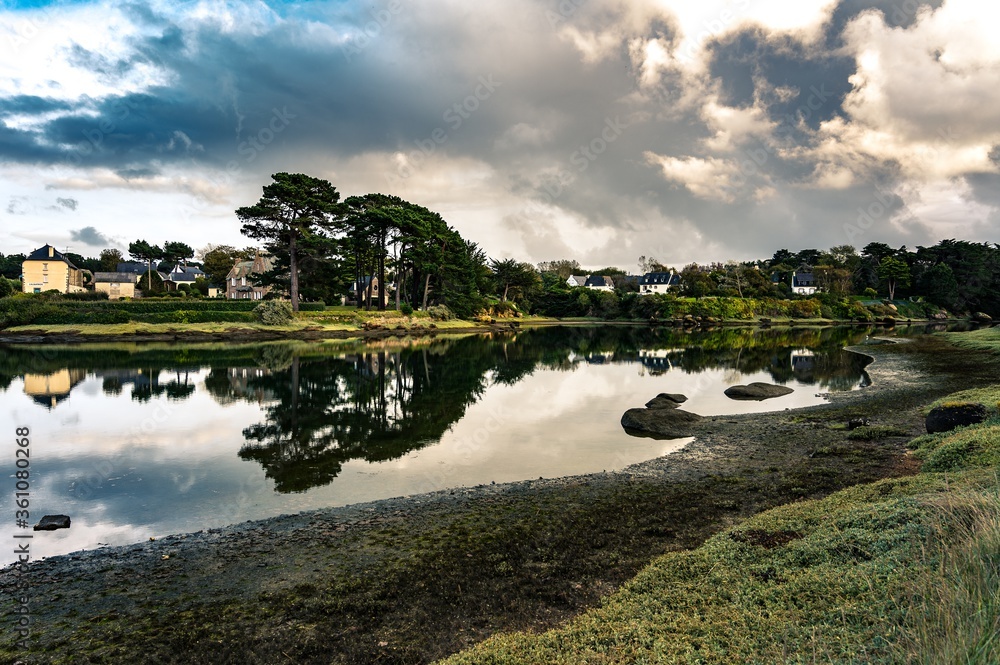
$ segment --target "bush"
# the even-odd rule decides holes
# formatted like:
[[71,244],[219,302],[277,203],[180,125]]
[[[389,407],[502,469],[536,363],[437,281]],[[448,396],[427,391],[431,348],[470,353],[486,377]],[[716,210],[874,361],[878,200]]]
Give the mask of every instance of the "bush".
[[434,305],[427,308],[428,315],[434,320],[443,321],[453,320],[455,314],[445,305]]
[[293,311],[290,303],[286,301],[273,300],[261,302],[253,311],[253,314],[259,322],[265,325],[286,325],[294,319]]
[[84,302],[91,301],[105,301],[109,300],[109,294],[102,291],[92,290],[94,291],[89,291],[65,294],[63,298],[68,301]]
[[0,275],[0,298],[7,297],[21,291],[21,283],[15,280],[10,280]]
[[315,301],[317,302],[301,303],[300,301],[299,307],[299,311],[306,312],[320,312],[325,311],[326,307],[325,303],[322,301]]
[[400,311],[403,315],[408,316],[412,316],[414,309],[409,303],[403,302],[400,306]]

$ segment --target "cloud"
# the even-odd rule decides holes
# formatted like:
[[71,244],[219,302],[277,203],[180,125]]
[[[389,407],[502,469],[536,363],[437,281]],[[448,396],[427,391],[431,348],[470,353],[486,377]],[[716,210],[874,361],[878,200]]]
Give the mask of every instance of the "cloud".
[[70,230],[70,236],[73,241],[80,242],[93,247],[106,247],[113,244],[113,241],[101,233],[95,227],[89,226],[76,230]]
[[67,198],[57,197],[56,201],[58,205],[66,209],[73,211],[77,210],[78,202],[76,199],[71,198]]
[[[770,256],[776,246],[844,244],[844,227],[879,190],[900,203],[866,234],[883,242],[932,243],[959,228],[983,240],[999,205],[988,184],[1000,170],[1000,46],[988,32],[998,11],[973,0],[827,0],[811,3],[770,0],[589,0],[585,3],[515,0],[500,6],[481,2],[473,12],[459,0],[414,0],[396,5],[355,2],[270,3],[132,3],[114,0],[101,4],[59,4],[42,13],[5,11],[0,46],[0,171],[52,192],[80,197],[72,225],[102,229],[110,237],[132,235],[115,206],[148,210],[150,224],[189,223],[190,245],[240,241],[232,210],[253,202],[273,171],[301,171],[328,178],[346,195],[377,191],[394,193],[442,212],[449,223],[496,255],[538,261],[574,253],[581,263],[630,265],[649,247],[663,247],[661,259],[678,263]],[[13,225],[31,208],[32,196],[7,204]],[[28,20],[38,24],[31,39],[20,39]],[[623,129],[608,141],[609,122]]]

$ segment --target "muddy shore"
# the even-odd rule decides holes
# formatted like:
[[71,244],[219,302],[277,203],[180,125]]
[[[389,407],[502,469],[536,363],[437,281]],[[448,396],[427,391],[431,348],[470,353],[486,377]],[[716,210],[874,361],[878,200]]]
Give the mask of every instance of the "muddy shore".
[[[800,499],[821,497],[849,485],[916,471],[903,449],[907,439],[922,432],[921,407],[946,393],[995,381],[997,359],[955,349],[934,336],[911,342],[856,348],[874,359],[868,370],[873,386],[855,392],[835,394],[827,404],[802,410],[710,418],[698,425],[696,440],[679,453],[635,465],[620,472],[468,488],[280,517],[132,545],[79,552],[32,563],[24,574],[29,591],[32,631],[27,652],[17,648],[8,627],[0,642],[4,662],[269,663],[427,663],[476,643],[498,631],[545,629],[589,608],[662,552],[695,547],[713,534],[767,508]],[[899,431],[900,435],[872,441],[848,440],[847,420],[856,416]],[[0,572],[5,627],[10,625],[17,571],[9,567]],[[636,395],[637,407],[653,395]]]

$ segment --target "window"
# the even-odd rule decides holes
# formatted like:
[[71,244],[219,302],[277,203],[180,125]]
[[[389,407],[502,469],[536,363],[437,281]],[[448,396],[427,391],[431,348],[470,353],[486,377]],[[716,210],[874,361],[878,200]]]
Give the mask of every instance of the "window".
[[47,271],[48,269],[48,263],[43,262],[43,271]]

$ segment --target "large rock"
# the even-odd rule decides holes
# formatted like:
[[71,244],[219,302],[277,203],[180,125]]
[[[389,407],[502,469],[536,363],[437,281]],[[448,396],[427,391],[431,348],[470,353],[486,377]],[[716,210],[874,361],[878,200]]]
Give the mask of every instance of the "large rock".
[[681,403],[687,401],[687,397],[682,394],[661,393],[644,405],[649,409],[673,409],[678,408]]
[[739,400],[763,400],[783,396],[794,392],[794,390],[784,386],[756,382],[748,385],[741,385],[733,386],[725,390],[724,394],[732,399]]
[[63,515],[47,515],[42,517],[40,521],[33,527],[33,531],[48,531],[66,528],[70,528],[71,524],[71,520],[69,516]]
[[986,324],[992,323],[993,320],[991,316],[985,313],[981,312],[977,312],[971,315],[971,319],[976,322]]
[[636,432],[656,435],[668,438],[682,438],[692,435],[691,427],[702,420],[702,416],[675,408],[633,408],[625,412],[620,420],[624,429],[630,433]]
[[965,403],[946,405],[933,408],[925,419],[925,425],[928,433],[948,432],[958,427],[984,422],[987,417],[987,410],[984,405],[975,403]]

